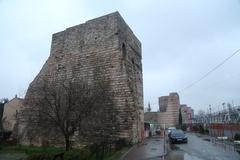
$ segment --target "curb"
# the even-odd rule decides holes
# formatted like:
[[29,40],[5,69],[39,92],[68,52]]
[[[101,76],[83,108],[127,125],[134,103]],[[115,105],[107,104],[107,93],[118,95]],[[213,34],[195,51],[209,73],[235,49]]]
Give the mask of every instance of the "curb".
[[[143,140],[141,143],[138,143],[134,145],[125,152],[119,159],[120,160],[127,160],[125,158],[129,152],[130,152],[139,146],[145,144],[148,139]],[[168,149],[167,152],[162,154],[161,157],[165,157],[168,153]]]
[[129,152],[133,150],[133,149],[137,147],[138,144],[133,145],[131,148],[127,149],[129,150],[127,151],[121,156],[119,160],[124,160],[124,159]]
[[124,159],[128,153],[137,147],[142,144],[144,144],[144,142],[148,139],[144,139],[142,142],[134,144],[131,148],[127,149],[129,150],[127,151],[121,156],[119,160],[124,160]]

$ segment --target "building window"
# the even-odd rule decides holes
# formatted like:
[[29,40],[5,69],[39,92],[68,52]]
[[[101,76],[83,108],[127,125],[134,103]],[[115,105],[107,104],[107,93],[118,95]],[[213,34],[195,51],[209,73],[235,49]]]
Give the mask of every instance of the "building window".
[[124,43],[122,45],[122,51],[124,60],[126,57],[126,47]]

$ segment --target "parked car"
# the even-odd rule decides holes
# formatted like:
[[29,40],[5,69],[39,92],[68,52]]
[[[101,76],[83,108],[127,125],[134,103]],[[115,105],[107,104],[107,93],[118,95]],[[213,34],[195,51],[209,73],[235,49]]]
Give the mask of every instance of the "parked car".
[[170,135],[171,131],[176,130],[176,127],[169,127],[168,130],[168,137]]
[[170,134],[169,135],[169,139],[170,143],[173,143],[171,144],[176,143],[188,143],[188,138],[187,137],[182,130],[172,130]]
[[161,129],[159,127],[156,131],[156,134],[159,135],[161,134]]

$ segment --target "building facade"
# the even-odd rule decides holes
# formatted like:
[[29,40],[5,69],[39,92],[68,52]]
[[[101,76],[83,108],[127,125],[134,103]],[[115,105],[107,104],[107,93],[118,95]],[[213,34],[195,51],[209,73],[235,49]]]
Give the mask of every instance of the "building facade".
[[3,129],[6,131],[10,131],[12,132],[16,126],[15,126],[16,124],[18,113],[22,108],[23,106],[23,100],[24,99],[16,97],[12,99],[4,105],[3,120]]
[[186,125],[192,124],[194,116],[194,112],[192,108],[187,106],[186,104],[183,104],[180,106],[181,110],[182,118],[182,123],[184,124],[188,124]]
[[39,91],[32,91],[44,82],[40,81],[43,79],[47,82],[60,81],[86,81],[91,85],[94,81],[98,81],[95,76],[95,69],[102,69],[101,75],[102,74],[109,79],[111,83],[110,85],[115,94],[113,98],[115,104],[112,109],[112,113],[116,111],[119,114],[115,117],[120,125],[115,127],[119,127],[118,137],[124,138],[130,142],[135,143],[141,140],[142,134],[144,132],[143,109],[143,90],[142,67],[142,57],[141,44],[140,42],[126,23],[118,12],[116,12],[94,19],[88,21],[82,24],[68,28],[66,30],[53,34],[50,55],[40,72],[29,86],[25,99],[33,99],[38,97]]

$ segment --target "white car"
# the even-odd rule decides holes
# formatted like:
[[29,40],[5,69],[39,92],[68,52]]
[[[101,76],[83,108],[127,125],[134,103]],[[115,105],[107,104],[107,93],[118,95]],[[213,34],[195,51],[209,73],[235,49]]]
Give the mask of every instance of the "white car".
[[176,130],[176,127],[169,127],[168,130],[168,134],[171,133],[172,130]]

